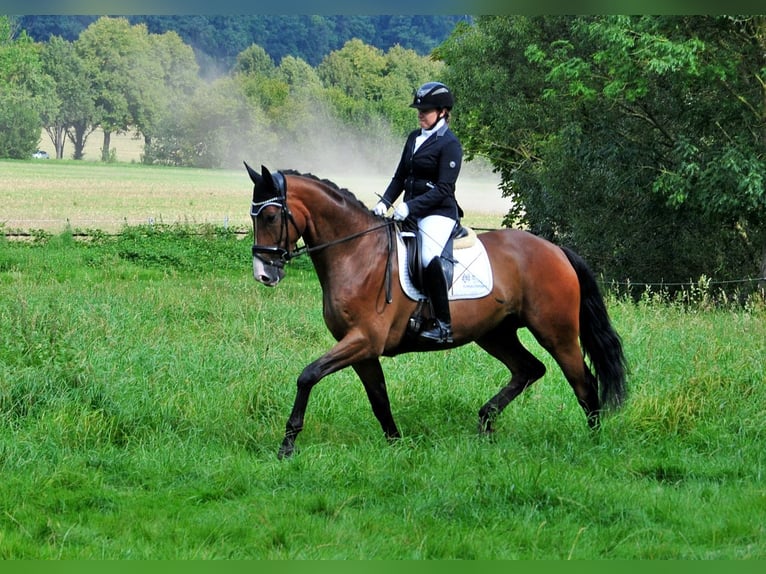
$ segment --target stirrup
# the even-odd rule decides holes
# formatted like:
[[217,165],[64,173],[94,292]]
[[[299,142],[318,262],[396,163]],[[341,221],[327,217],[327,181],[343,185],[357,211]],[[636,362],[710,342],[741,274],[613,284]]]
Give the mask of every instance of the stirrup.
[[446,343],[452,343],[453,339],[451,326],[447,323],[439,322],[432,328],[419,333],[419,337],[423,339],[441,344]]

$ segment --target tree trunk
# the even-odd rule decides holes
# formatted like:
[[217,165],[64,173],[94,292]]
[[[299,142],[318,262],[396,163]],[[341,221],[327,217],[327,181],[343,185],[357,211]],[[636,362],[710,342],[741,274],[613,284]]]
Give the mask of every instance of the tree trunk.
[[110,155],[110,148],[111,132],[105,129],[103,133],[103,146],[101,151],[103,156],[101,158],[103,162],[108,162]]
[[84,157],[84,147],[88,137],[95,128],[93,126],[89,126],[84,122],[76,122],[71,129],[68,129],[66,134],[68,138],[74,146],[74,150],[73,159],[78,160],[82,160]]
[[62,124],[50,127],[46,127],[45,130],[48,134],[53,144],[56,151],[56,159],[63,159],[64,148],[66,137],[66,129]]

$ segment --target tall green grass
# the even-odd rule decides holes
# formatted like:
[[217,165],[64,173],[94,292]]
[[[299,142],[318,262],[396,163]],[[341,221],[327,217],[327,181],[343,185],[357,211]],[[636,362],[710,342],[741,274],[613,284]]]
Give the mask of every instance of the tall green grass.
[[477,410],[508,378],[502,366],[473,345],[449,351],[383,359],[394,415],[405,438],[389,446],[351,369],[331,375],[314,389],[296,457],[282,462],[275,458],[301,369],[334,343],[321,320],[321,292],[307,260],[291,263],[287,278],[274,290],[258,285],[251,279],[249,241],[219,228],[154,227],[126,228],[121,236],[79,241],[67,233],[26,243],[0,241],[0,554],[0,558],[68,559],[123,558],[368,558],[421,559],[766,558],[766,490],[764,486],[766,423],[766,308],[756,300],[744,307],[658,303],[647,297],[636,303],[610,296],[609,309],[630,361],[630,398],[624,410],[608,418],[599,434],[591,434],[571,391],[553,362],[525,332],[524,339],[548,367],[548,374],[506,409],[491,440],[477,435]]

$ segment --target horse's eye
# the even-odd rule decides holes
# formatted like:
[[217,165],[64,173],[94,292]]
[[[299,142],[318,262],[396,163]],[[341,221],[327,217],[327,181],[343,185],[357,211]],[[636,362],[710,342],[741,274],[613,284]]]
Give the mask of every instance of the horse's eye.
[[277,221],[277,217],[276,214],[265,214],[264,217],[265,222],[267,225],[271,225],[275,223]]

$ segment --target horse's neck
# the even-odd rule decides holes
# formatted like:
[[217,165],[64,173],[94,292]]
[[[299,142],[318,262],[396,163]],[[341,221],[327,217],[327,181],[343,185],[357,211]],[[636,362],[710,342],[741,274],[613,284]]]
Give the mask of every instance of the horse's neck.
[[302,203],[300,208],[306,219],[306,228],[303,235],[305,243],[311,251],[311,257],[323,290],[335,292],[357,292],[351,285],[363,283],[369,275],[378,273],[384,268],[385,260],[383,255],[387,248],[387,242],[379,232],[366,233],[374,229],[379,222],[354,199],[332,189],[324,190],[318,188],[301,195]]
[[341,240],[346,237],[363,231],[372,227],[374,220],[368,214],[352,203],[350,199],[333,189],[318,188],[310,192],[303,194],[302,211],[306,220],[306,228],[304,232],[304,240],[309,247],[316,247],[329,243]]

